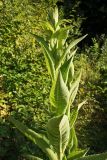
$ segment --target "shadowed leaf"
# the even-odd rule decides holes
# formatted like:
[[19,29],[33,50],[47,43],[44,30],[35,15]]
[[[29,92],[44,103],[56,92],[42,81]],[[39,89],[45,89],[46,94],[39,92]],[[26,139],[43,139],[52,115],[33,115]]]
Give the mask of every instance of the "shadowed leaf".
[[107,160],[107,152],[99,154],[96,154],[87,156],[80,158],[74,159],[77,160]]

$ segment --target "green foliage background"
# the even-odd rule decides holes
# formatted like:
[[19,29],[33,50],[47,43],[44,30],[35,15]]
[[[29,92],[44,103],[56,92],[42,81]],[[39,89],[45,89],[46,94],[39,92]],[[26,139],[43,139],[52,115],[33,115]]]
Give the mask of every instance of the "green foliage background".
[[[87,26],[85,22],[89,12],[83,9],[80,4],[85,3],[78,0],[74,2],[67,1],[33,0],[0,0],[0,21],[1,19],[0,28],[0,98],[0,159],[7,160],[23,159],[21,156],[22,153],[29,153],[36,152],[36,155],[43,154],[38,148],[34,149],[33,144],[25,140],[19,132],[15,130],[7,120],[8,115],[12,115],[35,130],[41,130],[45,125],[49,116],[48,99],[48,95],[50,88],[50,84],[51,82],[44,62],[44,58],[40,48],[31,33],[37,33],[41,36],[43,34],[42,29],[42,25],[50,8],[57,4],[60,10],[60,16],[71,20],[64,25],[72,26],[70,34],[72,36],[67,40],[70,41],[75,37],[79,37],[82,33],[88,32],[89,38],[79,46],[79,51],[75,60],[75,67],[83,66],[83,74],[77,98],[76,97],[75,106],[79,102],[86,98],[88,99],[88,103],[84,106],[79,115],[77,125],[76,123],[80,148],[85,148],[90,147],[90,153],[98,153],[107,150],[107,126],[106,122],[107,118],[107,57],[107,47],[106,29],[104,33],[95,31],[92,32],[91,26]],[[86,2],[83,7],[90,2]],[[91,9],[93,6],[90,1]]]

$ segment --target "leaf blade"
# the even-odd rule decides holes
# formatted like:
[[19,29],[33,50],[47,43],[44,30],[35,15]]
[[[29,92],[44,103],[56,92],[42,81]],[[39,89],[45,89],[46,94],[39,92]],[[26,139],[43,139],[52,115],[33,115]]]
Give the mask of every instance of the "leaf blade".
[[71,105],[73,102],[76,96],[78,90],[81,77],[81,72],[80,72],[75,81],[72,82],[70,86],[70,95],[69,104]]
[[75,40],[69,44],[65,52],[66,55],[74,46],[75,46],[87,36],[87,34]]
[[62,115],[64,116],[55,117],[49,120],[48,124],[47,125],[47,130],[49,139],[51,143],[54,148],[54,149],[57,154],[60,160],[60,157],[62,157],[68,143],[70,131],[69,123],[68,118],[66,115]]
[[87,156],[80,158],[75,159],[77,160],[107,160],[107,152],[99,154],[96,154]]
[[[61,66],[60,65],[65,59],[67,55],[68,54],[69,54],[71,49],[75,46],[87,36],[86,34],[85,36],[83,36],[75,40],[68,45],[68,46],[65,50],[62,56],[61,57],[60,62],[59,60],[59,65],[57,66]],[[71,53],[71,57],[72,55],[74,53]]]
[[44,160],[40,158],[32,155],[28,155],[26,154],[24,155],[23,156],[23,157],[28,159],[29,160]]
[[57,160],[56,154],[50,149],[50,145],[47,141],[46,137],[40,134],[35,132],[27,127],[17,120],[16,121],[13,117],[9,117],[9,121],[13,123],[20,132],[21,132],[28,138],[32,141],[33,141],[33,143],[37,144],[39,148],[41,148],[43,152],[47,153],[48,156],[52,158],[54,157],[55,160]]
[[69,98],[69,92],[67,87],[65,83],[64,82],[61,72],[59,72],[57,77],[55,81],[53,82],[52,87],[50,93],[50,102],[53,106],[57,108],[56,111],[58,115],[63,114],[66,112],[68,102]]
[[67,158],[69,159],[67,160],[72,160],[82,157],[84,157],[88,151],[86,148],[85,150],[83,150],[71,152]]
[[52,78],[53,80],[55,76],[55,72],[54,61],[51,51],[49,50],[48,43],[44,40],[45,39],[39,36],[35,35],[34,35],[36,39],[40,44],[43,48],[44,49],[44,53],[45,59],[49,74],[50,74]]

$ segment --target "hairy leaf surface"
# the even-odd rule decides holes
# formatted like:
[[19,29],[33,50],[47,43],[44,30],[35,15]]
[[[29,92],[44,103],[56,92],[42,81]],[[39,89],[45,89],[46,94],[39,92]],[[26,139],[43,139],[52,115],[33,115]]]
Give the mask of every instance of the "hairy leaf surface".
[[69,139],[70,130],[68,117],[66,115],[62,115],[64,116],[55,117],[49,120],[48,124],[47,125],[47,129],[48,135],[50,142],[52,145],[59,158],[60,159],[64,153],[65,150],[68,143]]
[[65,113],[67,108],[67,105],[69,101],[69,92],[67,87],[65,83],[64,82],[61,72],[59,72],[57,77],[55,81],[53,82],[50,94],[50,101],[53,106],[56,107],[56,111],[58,115],[61,114]]

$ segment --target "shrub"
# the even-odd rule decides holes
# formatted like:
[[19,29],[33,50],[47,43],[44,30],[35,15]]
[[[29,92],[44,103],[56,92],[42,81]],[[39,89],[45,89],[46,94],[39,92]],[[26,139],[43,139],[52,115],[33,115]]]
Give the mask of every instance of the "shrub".
[[[6,119],[9,114],[11,114],[15,117],[28,124],[28,126],[33,127],[33,123],[37,123],[35,130],[39,129],[41,125],[44,126],[44,119],[46,119],[48,115],[47,103],[48,99],[47,95],[49,91],[50,85],[50,79],[48,74],[45,66],[44,59],[34,37],[30,34],[31,30],[33,32],[38,31],[38,28],[40,28],[40,21],[45,17],[47,5],[45,2],[41,3],[37,0],[34,4],[32,1],[24,1],[18,0],[10,1],[6,0],[4,1],[0,1],[0,17],[1,21],[0,26],[0,32],[1,36],[0,41],[0,90],[1,88],[0,95],[0,130],[2,130],[0,133],[0,159],[18,159],[19,153],[24,152],[29,149],[28,145],[32,146],[27,142],[25,142],[25,138],[21,141],[17,138],[22,136],[15,131],[15,132],[11,130],[9,122],[8,123]],[[44,11],[44,15],[40,13]],[[13,156],[12,152],[16,153]],[[34,50],[36,46],[36,51]],[[31,122],[32,120],[32,126]]]

